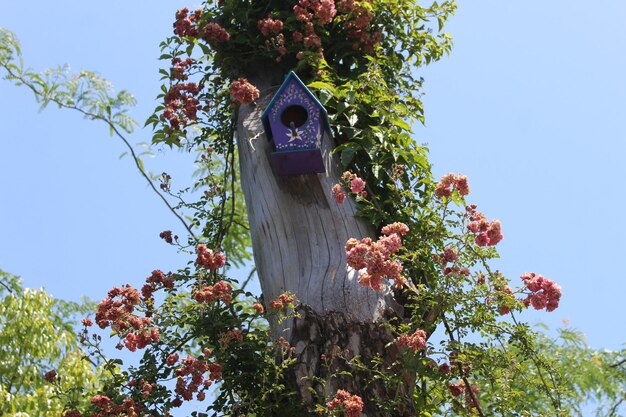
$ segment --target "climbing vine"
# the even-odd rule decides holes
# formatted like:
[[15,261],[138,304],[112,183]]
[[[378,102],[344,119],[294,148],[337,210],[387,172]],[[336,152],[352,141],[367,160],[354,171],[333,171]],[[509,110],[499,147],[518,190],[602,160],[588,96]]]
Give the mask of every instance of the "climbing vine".
[[[448,174],[438,180],[432,176],[425,146],[413,142],[412,126],[424,121],[419,68],[440,59],[451,50],[451,38],[441,30],[456,8],[454,0],[422,6],[411,0],[208,0],[197,10],[180,9],[175,13],[172,36],[162,42],[163,84],[158,106],[145,124],[153,129],[153,146],[180,148],[198,154],[198,179],[191,187],[174,192],[169,173],[158,175],[159,194],[168,196],[190,235],[183,240],[168,230],[160,232],[163,240],[194,258],[177,272],[152,271],[141,290],[126,286],[113,288],[99,305],[94,323],[118,339],[117,348],[145,352],[137,365],[126,367],[104,354],[93,320],[85,318],[82,339],[94,362],[109,370],[110,376],[102,392],[92,398],[88,409],[67,408],[65,416],[170,416],[186,402],[212,400],[203,409],[215,416],[328,415],[360,416],[365,406],[385,415],[467,415],[568,415],[580,387],[566,382],[559,368],[540,346],[546,342],[518,318],[525,308],[552,311],[558,307],[562,291],[555,282],[537,273],[520,271],[520,280],[512,280],[491,267],[490,261],[498,256],[495,246],[504,238],[503,225],[482,213],[470,200],[469,179],[460,174]],[[372,291],[391,291],[404,313],[385,322],[394,339],[384,348],[394,352],[394,361],[346,359],[348,367],[390,387],[406,386],[407,374],[414,378],[410,391],[383,400],[364,398],[342,389],[330,394],[314,389],[312,401],[304,402],[288,378],[295,362],[294,349],[287,340],[271,338],[267,319],[285,320],[298,314],[298,294],[283,294],[276,300],[261,300],[228,274],[230,268],[251,260],[247,221],[238,178],[237,150],[234,139],[239,105],[251,105],[272,91],[262,91],[254,84],[262,74],[277,86],[292,69],[308,85],[328,111],[335,153],[346,172],[332,190],[337,205],[354,198],[360,215],[381,237],[347,240],[345,248],[349,266],[360,271],[359,283]],[[48,84],[11,63],[7,54],[3,64],[11,78],[29,86],[46,100],[74,109],[75,103],[36,86]],[[129,120],[95,112],[90,117],[104,120],[112,126],[130,126]]]

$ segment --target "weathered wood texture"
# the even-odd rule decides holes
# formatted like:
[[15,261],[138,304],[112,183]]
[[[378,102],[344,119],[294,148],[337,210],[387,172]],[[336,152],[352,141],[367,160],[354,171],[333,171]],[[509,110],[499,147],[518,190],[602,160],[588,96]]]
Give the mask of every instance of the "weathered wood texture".
[[282,177],[276,176],[272,169],[270,158],[272,146],[265,136],[261,119],[262,112],[276,90],[260,79],[254,83],[261,89],[262,95],[255,105],[242,105],[239,110],[237,137],[241,169],[241,180],[247,206],[256,266],[265,300],[272,300],[285,291],[292,291],[302,304],[309,306],[317,313],[322,314],[333,311],[349,314],[355,321],[368,322],[376,321],[391,300],[389,296],[363,287],[357,282],[358,272],[347,268],[344,245],[350,237],[359,238],[373,235],[371,228],[355,216],[355,203],[349,198],[342,204],[338,204],[332,196],[331,189],[339,181],[342,171],[335,157],[331,156],[332,138],[324,137],[322,151],[327,173]]

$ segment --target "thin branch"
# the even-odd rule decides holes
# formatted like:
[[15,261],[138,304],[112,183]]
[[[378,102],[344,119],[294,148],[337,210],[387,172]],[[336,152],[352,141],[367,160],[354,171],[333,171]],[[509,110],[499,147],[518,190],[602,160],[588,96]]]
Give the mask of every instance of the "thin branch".
[[[169,202],[157,188],[141,165],[140,160],[131,144],[119,130],[116,124],[106,117],[92,113],[74,105],[69,105],[56,98],[48,99],[62,108],[74,110],[93,120],[100,120],[106,123],[111,129],[117,137],[121,139],[129,151],[134,161],[136,167],[142,176],[147,182],[150,187],[161,199],[168,208],[180,221],[193,239],[198,243],[198,240],[189,226],[181,216],[172,206]],[[10,78],[16,79],[21,82],[33,92],[37,98],[44,97],[44,96],[31,81],[16,73],[4,63],[0,64],[8,73]]]
[[9,291],[9,293],[14,294],[14,293],[13,289],[9,287],[9,286],[2,281],[0,281],[0,285],[1,285]]
[[[462,369],[461,372],[461,378],[465,385],[466,391],[469,395],[478,413],[482,417],[486,417],[486,416],[474,392],[472,391],[471,386],[466,376],[462,375]],[[444,314],[441,314],[443,323],[449,338],[452,342],[456,342],[454,335],[450,327]]]

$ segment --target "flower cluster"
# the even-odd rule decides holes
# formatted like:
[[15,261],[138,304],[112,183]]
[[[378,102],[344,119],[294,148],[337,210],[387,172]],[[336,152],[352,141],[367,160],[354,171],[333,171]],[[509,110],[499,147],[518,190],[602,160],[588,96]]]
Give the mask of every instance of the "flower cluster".
[[335,200],[338,204],[342,204],[345,201],[346,195],[342,190],[342,186],[339,184],[335,184],[332,189],[332,195]]
[[202,11],[199,9],[193,13],[189,15],[189,9],[185,7],[186,8],[181,9],[176,12],[174,25],[174,33],[179,36],[198,37],[197,23],[201,20]]
[[[136,351],[137,348],[142,349],[154,342],[158,342],[160,339],[160,333],[158,327],[152,327],[148,330],[145,325],[138,328],[135,328],[136,332],[129,332],[124,339],[124,346],[132,352]],[[150,323],[149,318],[143,318],[143,320],[148,320],[145,324],[149,325]],[[119,344],[118,346],[120,349],[121,347]]]
[[471,271],[466,267],[462,267],[455,265],[448,266],[448,264],[454,264],[458,258],[458,254],[452,247],[446,246],[442,253],[433,255],[435,261],[440,263],[443,267],[444,275],[469,276]]
[[259,314],[263,314],[265,310],[262,304],[258,303],[254,303],[252,306],[253,309]]
[[425,350],[426,346],[427,335],[425,331],[421,329],[417,329],[412,335],[404,334],[400,335],[396,342],[397,346],[406,346],[414,351]]
[[277,300],[273,300],[269,302],[270,308],[278,310],[280,310],[292,303],[293,303],[295,298],[287,293],[282,293],[284,294],[280,294]]
[[177,353],[173,353],[169,355],[168,355],[166,359],[166,363],[168,366],[172,366],[176,364],[177,363],[179,359],[179,355]]
[[540,275],[533,273],[524,273],[521,277],[526,287],[531,293],[523,301],[526,306],[530,305],[539,310],[544,308],[549,312],[554,311],[558,306],[562,294],[560,286],[553,281]]
[[352,238],[348,240],[345,246],[348,266],[360,271],[359,279],[359,283],[364,286],[379,291],[383,291],[383,281],[384,277],[394,280],[394,287],[402,287],[406,282],[406,278],[401,275],[403,267],[398,261],[389,259],[391,255],[397,252],[402,246],[402,241],[400,236],[408,233],[408,227],[402,223],[394,223],[383,228],[381,237],[375,242],[369,237],[359,240]]
[[197,257],[196,262],[197,265],[213,271],[218,269],[224,266],[226,262],[226,258],[224,254],[220,253],[214,253],[213,250],[209,249],[203,244],[198,244],[196,248]]
[[347,31],[348,38],[355,40],[351,48],[356,50],[361,48],[367,53],[371,53],[375,45],[381,41],[383,35],[377,31],[372,33],[368,30],[371,24],[373,17],[372,13],[362,4],[370,2],[367,0],[341,0],[337,5],[341,13],[346,15],[344,25]]
[[333,197],[337,203],[342,204],[345,200],[346,195],[342,188],[344,187],[359,196],[363,198],[367,198],[367,191],[365,190],[366,184],[364,180],[360,178],[355,174],[348,171],[343,173],[341,178],[342,184],[335,184],[332,189],[332,193]]
[[[211,386],[213,381],[221,380],[222,372],[222,367],[216,362],[211,363],[206,360],[211,354],[210,350],[204,349],[204,359],[195,358],[189,355],[181,361],[181,366],[176,369],[175,373],[177,377],[175,391],[178,395],[172,403],[179,406],[182,404],[182,400],[190,401],[193,397],[193,394],[197,392],[197,399],[201,401],[205,398],[204,390]],[[205,376],[208,371],[209,376]]]
[[170,70],[171,78],[177,80],[181,81],[185,81],[190,77],[186,73],[189,69],[195,62],[192,58],[188,57],[183,60],[180,58],[176,57],[172,59],[172,66]]
[[173,236],[171,231],[169,230],[168,230],[161,232],[159,235],[160,238],[166,241],[166,243],[171,244],[173,244]]
[[176,130],[192,121],[197,120],[197,112],[202,108],[197,97],[202,88],[196,83],[190,83],[181,83],[172,85],[164,98],[165,106],[162,117],[167,120],[172,128]]
[[199,303],[205,303],[209,304],[214,302],[218,300],[222,300],[225,304],[229,304],[232,300],[232,291],[231,287],[227,282],[223,281],[219,281],[213,285],[204,286],[200,289],[193,292],[193,298]]
[[456,175],[452,173],[450,173],[443,176],[436,186],[435,191],[435,195],[439,197],[449,197],[452,193],[453,190],[457,190],[460,195],[464,196],[468,195],[470,191],[468,181],[466,176],[459,174]]
[[208,42],[224,42],[230,40],[230,34],[223,28],[217,23],[208,23],[203,30],[203,35],[204,39]]
[[[144,409],[143,405],[135,402],[133,399],[129,398],[125,399],[122,403],[116,404],[108,397],[104,395],[94,395],[91,399],[91,403],[101,411],[93,413],[89,416],[94,417],[114,417],[121,416],[136,417],[140,415]],[[64,417],[74,416],[78,417],[82,415],[75,410],[72,414],[65,414]]]
[[493,246],[499,243],[504,238],[501,230],[501,224],[499,220],[494,220],[490,222],[487,220],[484,214],[476,210],[476,205],[466,206],[469,217],[468,229],[476,235],[475,242],[478,246]]
[[321,25],[327,24],[331,22],[337,13],[334,0],[300,0],[298,4],[293,8],[297,20],[307,23],[314,21]]
[[46,382],[53,383],[57,381],[57,374],[56,370],[50,370],[44,374],[44,379]]
[[239,78],[231,84],[229,89],[231,96],[236,103],[241,104],[249,104],[255,101],[260,97],[260,93],[258,89],[253,85],[245,78]]
[[283,22],[279,19],[275,19],[268,17],[264,19],[260,19],[257,23],[257,25],[262,34],[267,37],[276,34],[280,33],[283,29]]
[[327,402],[326,407],[330,412],[337,409],[341,409],[345,410],[346,417],[357,417],[361,415],[363,408],[363,402],[361,398],[356,395],[352,395],[347,391],[339,389],[336,393],[335,397],[331,401]]
[[220,334],[219,339],[219,343],[222,349],[227,350],[232,340],[238,343],[243,343],[243,335],[240,329],[233,329],[235,330],[230,330],[224,333]]
[[154,270],[150,277],[146,278],[146,284],[142,285],[141,293],[144,300],[148,300],[152,298],[153,294],[159,287],[171,289],[174,288],[174,280],[170,274],[165,275],[162,271],[158,270]]
[[99,303],[96,315],[96,322],[101,329],[111,326],[114,331],[119,333],[124,331],[131,327],[141,325],[142,321],[137,316],[132,314],[139,303],[141,299],[139,292],[129,285],[125,285],[120,288],[115,287],[108,292],[108,296]]

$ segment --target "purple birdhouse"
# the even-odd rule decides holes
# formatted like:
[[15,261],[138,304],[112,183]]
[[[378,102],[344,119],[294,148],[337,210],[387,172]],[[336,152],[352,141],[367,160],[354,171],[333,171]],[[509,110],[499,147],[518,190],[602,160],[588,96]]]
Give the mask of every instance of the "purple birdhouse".
[[273,141],[275,152],[272,153],[272,164],[277,175],[296,175],[316,173],[324,173],[325,169],[321,152],[321,146],[325,131],[330,135],[330,128],[326,110],[318,100],[297,76],[294,72],[290,72],[281,86],[263,113],[262,118],[266,134],[269,140]]

